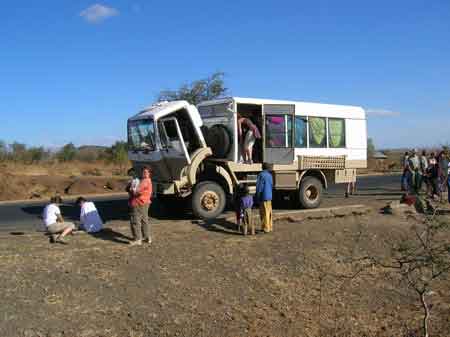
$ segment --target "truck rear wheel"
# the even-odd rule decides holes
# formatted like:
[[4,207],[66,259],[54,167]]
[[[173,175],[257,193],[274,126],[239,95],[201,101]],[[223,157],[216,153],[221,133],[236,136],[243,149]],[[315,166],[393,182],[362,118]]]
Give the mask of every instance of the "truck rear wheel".
[[196,185],[192,194],[192,210],[195,216],[204,219],[211,219],[215,218],[220,215],[223,211],[225,207],[226,203],[226,196],[223,188],[218,184],[212,181],[205,181]]
[[322,200],[322,193],[323,189],[322,184],[319,179],[311,176],[303,178],[300,184],[299,193],[299,201],[301,206],[306,209],[310,209],[319,207]]

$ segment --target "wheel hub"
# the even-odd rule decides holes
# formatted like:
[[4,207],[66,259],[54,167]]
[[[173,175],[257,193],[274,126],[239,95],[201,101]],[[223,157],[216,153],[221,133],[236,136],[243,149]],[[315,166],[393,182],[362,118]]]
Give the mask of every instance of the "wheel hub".
[[203,193],[201,197],[201,204],[204,209],[208,211],[211,211],[218,207],[219,201],[219,197],[217,193],[210,191],[206,191],[208,192]]
[[318,196],[318,190],[313,186],[309,186],[306,190],[306,192],[305,193],[307,198],[311,200],[315,200]]

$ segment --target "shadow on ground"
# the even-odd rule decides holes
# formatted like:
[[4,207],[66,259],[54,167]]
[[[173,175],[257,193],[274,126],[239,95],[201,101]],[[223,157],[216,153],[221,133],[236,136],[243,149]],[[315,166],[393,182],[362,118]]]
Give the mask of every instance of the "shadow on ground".
[[228,235],[242,235],[238,230],[236,223],[231,222],[225,219],[221,218],[222,219],[209,220],[205,221],[201,220],[196,220],[192,221],[192,223],[197,225],[202,228],[209,231],[220,233]]
[[103,230],[97,233],[95,233],[89,234],[92,236],[98,239],[109,241],[117,243],[128,244],[132,239],[132,238],[119,232],[114,230],[111,228],[104,228]]

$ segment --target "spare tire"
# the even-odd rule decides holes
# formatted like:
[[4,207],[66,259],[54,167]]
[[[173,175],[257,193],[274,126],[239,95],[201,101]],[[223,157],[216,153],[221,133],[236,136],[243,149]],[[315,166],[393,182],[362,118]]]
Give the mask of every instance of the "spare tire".
[[225,125],[216,124],[209,128],[208,129],[205,136],[207,145],[211,148],[214,157],[219,158],[225,158],[229,153],[231,149],[232,143],[232,137],[229,131]]

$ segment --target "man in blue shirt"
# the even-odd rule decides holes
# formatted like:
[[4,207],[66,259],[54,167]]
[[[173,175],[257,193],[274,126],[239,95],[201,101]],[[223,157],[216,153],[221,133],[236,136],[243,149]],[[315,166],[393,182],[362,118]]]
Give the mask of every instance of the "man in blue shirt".
[[260,213],[262,230],[266,233],[273,232],[272,219],[272,200],[273,180],[272,175],[269,171],[268,164],[264,163],[262,164],[263,171],[258,174],[256,186],[256,197],[259,203],[260,207]]

